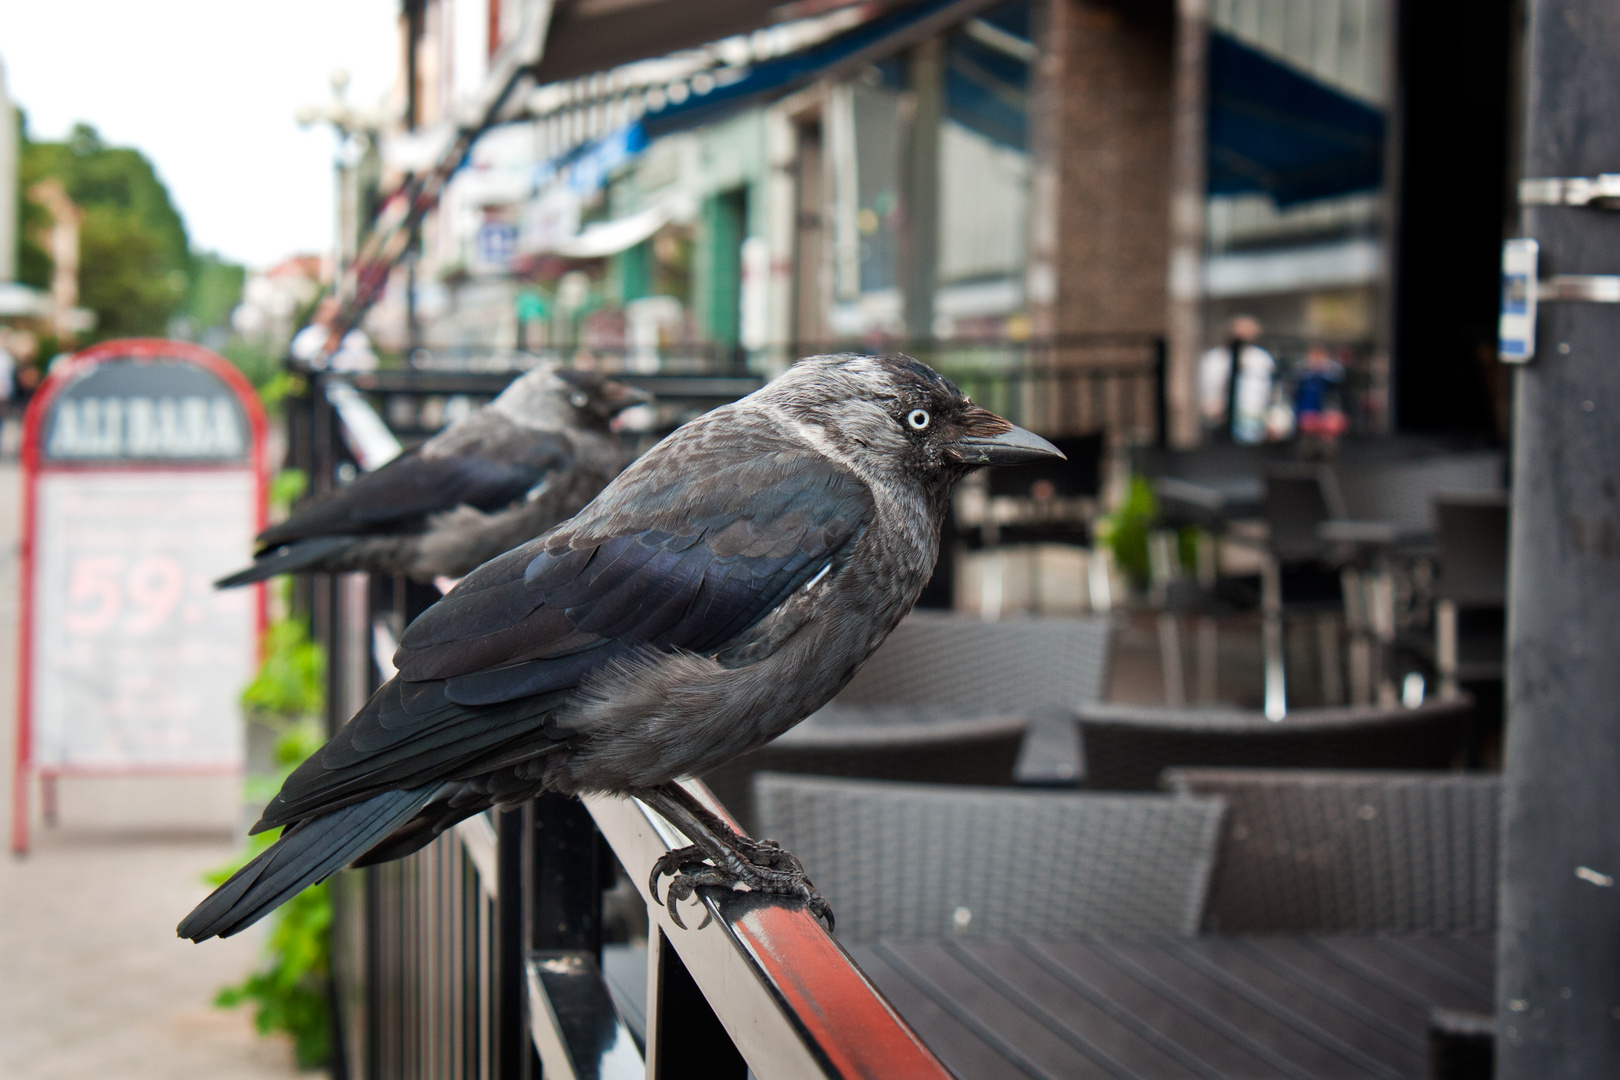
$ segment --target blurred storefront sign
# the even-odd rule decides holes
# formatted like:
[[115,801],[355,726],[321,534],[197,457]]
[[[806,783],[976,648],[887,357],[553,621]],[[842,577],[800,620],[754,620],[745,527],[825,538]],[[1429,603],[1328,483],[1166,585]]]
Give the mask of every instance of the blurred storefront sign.
[[265,419],[251,388],[233,365],[196,345],[150,338],[106,342],[78,354],[55,368],[28,409],[23,436],[24,502],[18,725],[12,847],[18,853],[28,849],[30,779],[39,776],[51,814],[56,778],[67,776],[196,775],[240,772],[244,753],[239,697],[257,665],[264,588],[215,592],[211,582],[244,562],[263,523]]

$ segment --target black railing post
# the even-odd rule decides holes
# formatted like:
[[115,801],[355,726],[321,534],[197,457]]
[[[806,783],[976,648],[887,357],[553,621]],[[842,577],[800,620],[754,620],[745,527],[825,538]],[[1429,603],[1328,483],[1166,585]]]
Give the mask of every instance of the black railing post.
[[600,958],[602,938],[602,889],[601,846],[593,819],[577,798],[546,792],[525,805],[525,845],[524,856],[526,952],[566,950],[585,952]]
[[495,993],[494,1052],[492,1056],[495,1080],[526,1080],[534,1074],[530,1067],[533,1051],[524,1008],[525,975],[523,961],[524,929],[524,857],[525,814],[522,808],[495,812],[497,839],[497,892],[493,957]]
[[657,952],[657,972],[653,1006],[648,1018],[652,1080],[744,1080],[748,1075],[747,1064],[679,956],[655,924],[652,931],[657,940],[649,943]]
[[1162,336],[1154,341],[1154,402],[1155,446],[1161,449],[1166,448],[1169,443],[1168,393],[1167,389],[1168,361],[1167,342]]

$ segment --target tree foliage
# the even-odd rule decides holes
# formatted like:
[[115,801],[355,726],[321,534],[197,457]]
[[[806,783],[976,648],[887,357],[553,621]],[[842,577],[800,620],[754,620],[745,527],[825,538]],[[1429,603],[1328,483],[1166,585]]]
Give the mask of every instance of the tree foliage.
[[97,325],[83,340],[87,342],[122,336],[166,334],[172,318],[185,313],[199,330],[223,324],[240,298],[245,271],[212,254],[192,252],[183,220],[152,163],[138,149],[107,146],[93,127],[79,123],[64,142],[36,142],[29,138],[25,121],[21,126],[18,188],[20,198],[19,279],[38,288],[49,288],[52,267],[45,234],[51,221],[48,211],[29,197],[30,188],[46,178],[55,178],[84,214],[80,232],[80,305],[96,312]]

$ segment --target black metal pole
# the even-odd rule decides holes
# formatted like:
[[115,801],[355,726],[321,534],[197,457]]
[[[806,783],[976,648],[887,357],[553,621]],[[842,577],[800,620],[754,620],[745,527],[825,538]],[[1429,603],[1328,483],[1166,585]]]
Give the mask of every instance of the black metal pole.
[[523,876],[527,884],[527,947],[528,951],[579,950],[600,957],[602,938],[602,888],[601,847],[593,819],[579,799],[547,792],[525,805],[525,823],[528,833]]
[[[1535,360],[1518,373],[1516,397],[1506,766],[1498,982],[1498,1076],[1503,1080],[1567,1080],[1620,1076],[1620,694],[1620,336],[1620,304],[1556,302],[1542,305]],[[1525,157],[1525,178],[1592,176],[1620,168],[1620,48],[1620,9],[1609,0],[1530,0]],[[1540,274],[1620,274],[1620,212],[1550,205],[1524,210],[1524,234],[1541,242]]]
[[1169,447],[1168,350],[1166,339],[1159,337],[1154,341],[1154,400],[1156,436],[1155,443],[1158,448],[1163,449]]
[[498,1080],[519,1080],[534,1074],[529,1062],[533,1052],[525,1018],[523,953],[524,937],[524,893],[523,855],[525,825],[523,809],[516,808],[495,812],[497,839],[497,890],[494,961],[495,976],[494,1075]]

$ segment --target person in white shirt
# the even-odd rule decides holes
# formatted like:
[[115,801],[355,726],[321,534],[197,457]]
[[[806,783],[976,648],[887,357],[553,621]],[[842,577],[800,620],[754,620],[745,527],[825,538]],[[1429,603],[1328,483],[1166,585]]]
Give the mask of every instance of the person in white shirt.
[[3,446],[4,440],[5,421],[12,408],[11,404],[15,389],[16,360],[4,343],[0,343],[0,446]]
[[[1214,440],[1253,444],[1265,441],[1267,434],[1267,416],[1277,364],[1270,353],[1253,343],[1262,330],[1258,321],[1249,316],[1238,316],[1231,321],[1229,343],[1208,350],[1201,359],[1198,374],[1199,403],[1206,437]],[[1238,374],[1234,387],[1232,376],[1235,370]]]

